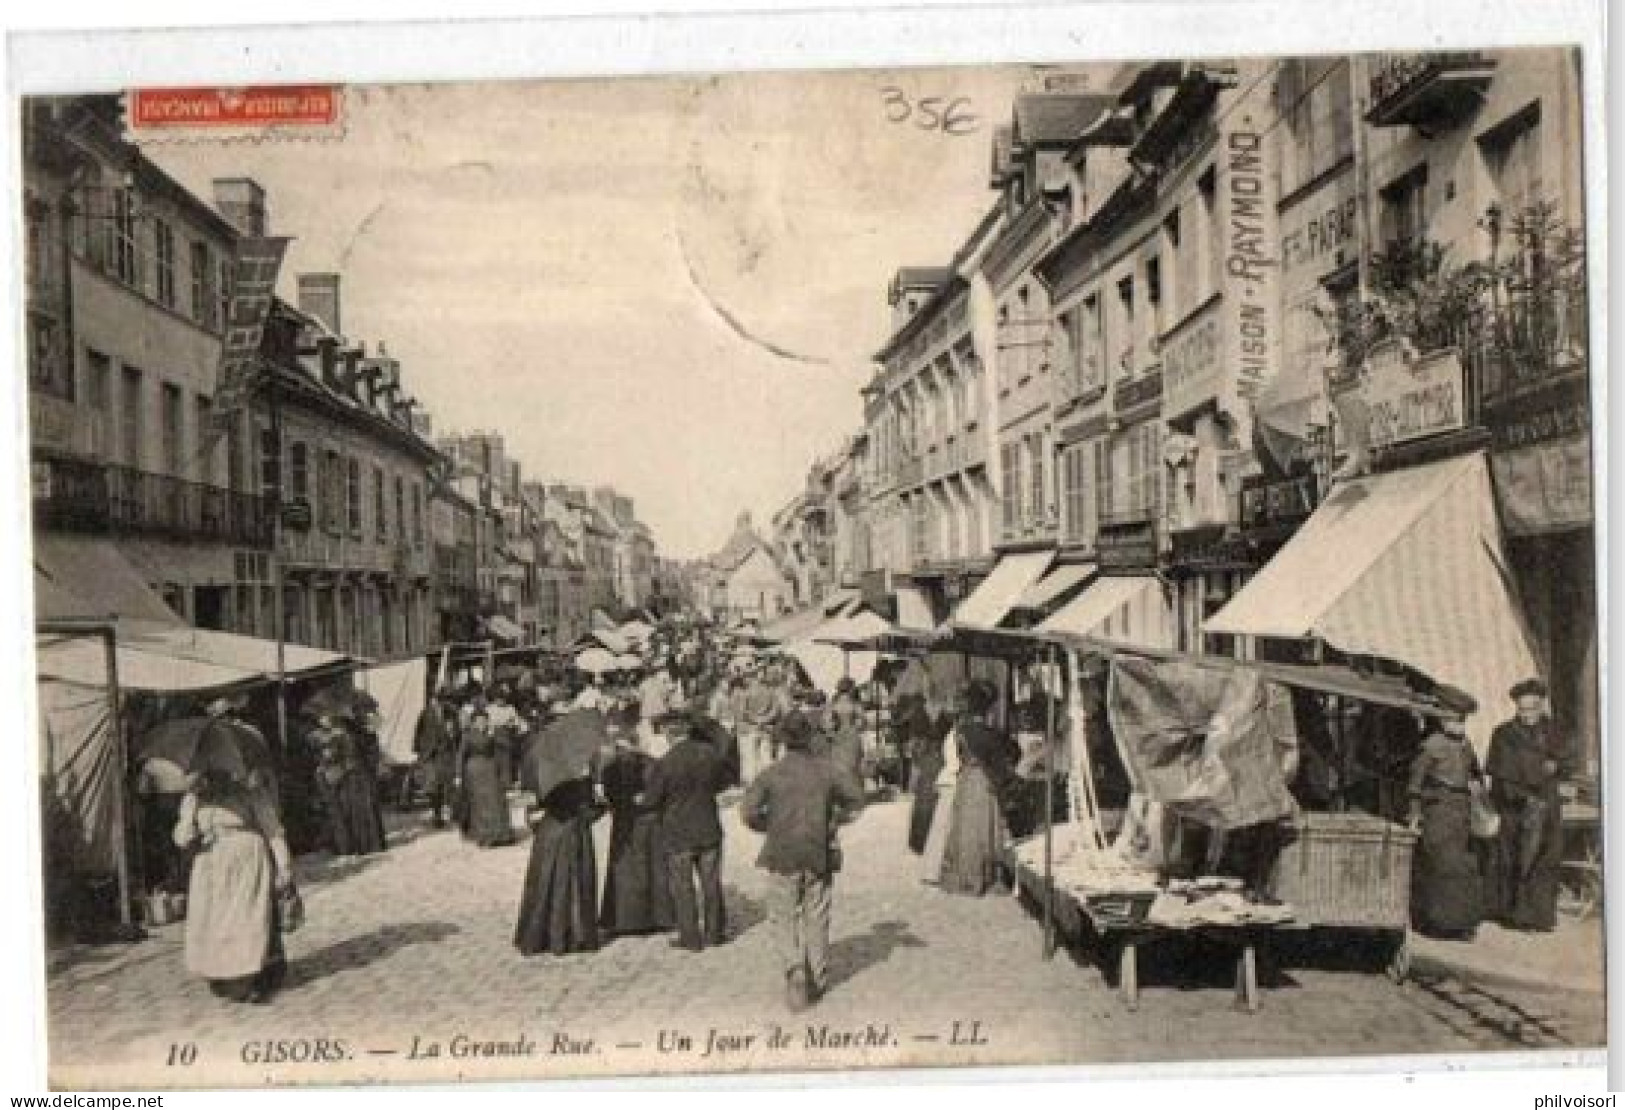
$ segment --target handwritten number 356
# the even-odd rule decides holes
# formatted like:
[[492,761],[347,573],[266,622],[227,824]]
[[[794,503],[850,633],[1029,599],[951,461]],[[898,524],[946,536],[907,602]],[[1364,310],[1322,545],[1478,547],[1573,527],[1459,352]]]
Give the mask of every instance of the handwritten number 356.
[[968,110],[970,103],[969,97],[944,98],[940,97],[926,97],[914,102],[902,88],[887,85],[881,90],[888,121],[897,124],[907,123],[912,119],[914,126],[925,131],[939,131],[951,135],[963,135],[976,131],[979,118]]

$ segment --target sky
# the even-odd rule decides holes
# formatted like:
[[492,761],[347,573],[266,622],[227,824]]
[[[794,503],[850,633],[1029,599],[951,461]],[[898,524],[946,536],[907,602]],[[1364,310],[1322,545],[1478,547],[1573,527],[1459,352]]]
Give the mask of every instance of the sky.
[[[985,68],[522,83],[365,86],[345,90],[343,136],[330,141],[155,145],[148,154],[202,197],[215,177],[251,176],[266,189],[271,233],[293,236],[281,284],[292,301],[298,272],[340,272],[343,334],[399,358],[406,389],[430,410],[436,431],[500,430],[528,478],[611,484],[632,497],[665,555],[691,558],[719,549],[741,510],[763,523],[802,486],[809,463],[835,449],[861,425],[861,388],[890,326],[885,290],[897,266],[945,264],[995,200],[987,185],[992,127],[1008,121],[1015,92],[1034,81],[1027,69]],[[962,98],[960,135],[925,129],[888,86],[916,105],[926,97]]]

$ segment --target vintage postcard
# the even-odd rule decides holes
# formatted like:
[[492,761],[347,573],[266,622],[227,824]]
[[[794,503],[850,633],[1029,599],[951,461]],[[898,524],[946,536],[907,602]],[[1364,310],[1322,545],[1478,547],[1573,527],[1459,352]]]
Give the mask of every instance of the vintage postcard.
[[388,83],[151,81],[20,96],[19,280],[28,420],[49,1082],[59,1089],[151,1089],[599,1078],[1018,1065],[1191,1064],[1399,1057],[1592,1059],[1606,1045],[1594,361],[1586,57],[1577,44],[1230,54],[1149,44],[1139,54],[1065,62]]

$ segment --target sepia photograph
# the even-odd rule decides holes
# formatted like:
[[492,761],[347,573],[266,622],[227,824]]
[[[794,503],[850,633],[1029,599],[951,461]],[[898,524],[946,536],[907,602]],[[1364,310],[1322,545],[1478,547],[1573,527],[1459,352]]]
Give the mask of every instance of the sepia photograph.
[[1351,1058],[1597,1060],[1606,1047],[1599,533],[1586,140],[1594,105],[1580,45],[1164,57],[1151,41],[1123,59],[442,81],[96,85],[19,96],[17,319],[27,435],[37,836],[49,1083],[54,1090],[145,1090],[754,1075],[1026,1066],[1306,1064]]

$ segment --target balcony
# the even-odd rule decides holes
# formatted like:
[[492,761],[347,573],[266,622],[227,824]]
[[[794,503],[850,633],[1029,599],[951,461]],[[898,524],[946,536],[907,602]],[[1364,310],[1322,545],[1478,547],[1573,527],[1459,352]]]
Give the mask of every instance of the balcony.
[[259,496],[129,468],[90,462],[55,459],[37,461],[34,515],[37,528],[116,535],[138,535],[269,548],[272,536],[272,518],[268,506]]
[[1588,309],[1585,287],[1577,283],[1550,291],[1542,297],[1518,297],[1502,302],[1498,309],[1481,312],[1457,341],[1469,381],[1475,388],[1476,412],[1516,402],[1546,385],[1573,377],[1583,378],[1588,365]]
[[1375,126],[1436,126],[1457,122],[1478,106],[1494,72],[1496,61],[1478,50],[1413,54],[1382,54],[1373,59],[1368,86],[1370,107],[1365,120]]

